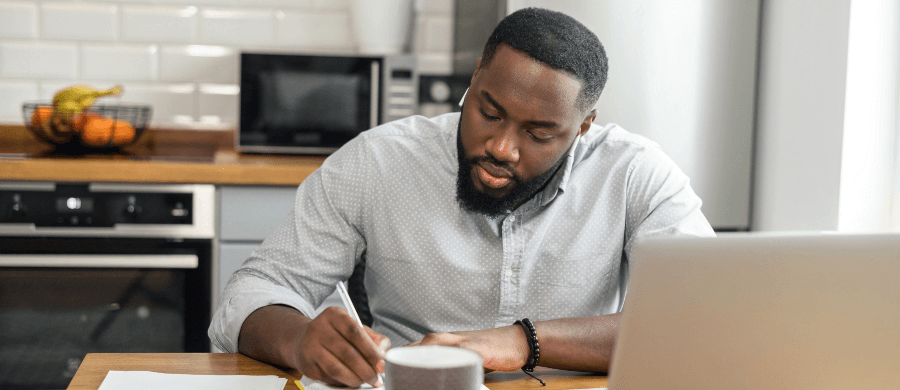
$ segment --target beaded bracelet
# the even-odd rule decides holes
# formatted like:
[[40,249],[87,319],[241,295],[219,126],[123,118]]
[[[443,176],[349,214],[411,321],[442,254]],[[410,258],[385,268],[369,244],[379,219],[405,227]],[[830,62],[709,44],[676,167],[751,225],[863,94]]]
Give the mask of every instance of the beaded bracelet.
[[532,373],[537,365],[540,357],[540,349],[538,339],[534,325],[528,318],[523,318],[525,319],[515,321],[513,325],[520,325],[524,330],[530,351],[529,357],[525,365],[521,368],[523,372],[535,379],[537,379],[543,386],[547,386],[542,380],[536,377]]

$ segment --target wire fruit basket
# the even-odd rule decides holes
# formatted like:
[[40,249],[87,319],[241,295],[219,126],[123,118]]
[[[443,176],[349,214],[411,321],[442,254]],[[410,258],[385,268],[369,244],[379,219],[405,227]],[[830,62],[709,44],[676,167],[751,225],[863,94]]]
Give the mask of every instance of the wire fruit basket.
[[52,103],[44,102],[23,103],[23,113],[26,126],[38,139],[62,149],[87,152],[96,151],[111,151],[135,143],[145,131],[150,120],[151,110],[150,106],[132,105],[94,105],[77,114],[65,114],[56,111]]

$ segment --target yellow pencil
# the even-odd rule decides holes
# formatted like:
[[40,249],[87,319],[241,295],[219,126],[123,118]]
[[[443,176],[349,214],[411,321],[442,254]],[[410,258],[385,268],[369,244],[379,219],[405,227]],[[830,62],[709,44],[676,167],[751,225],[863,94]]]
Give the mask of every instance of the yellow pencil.
[[306,390],[303,386],[299,380],[294,380],[295,385],[301,390]]

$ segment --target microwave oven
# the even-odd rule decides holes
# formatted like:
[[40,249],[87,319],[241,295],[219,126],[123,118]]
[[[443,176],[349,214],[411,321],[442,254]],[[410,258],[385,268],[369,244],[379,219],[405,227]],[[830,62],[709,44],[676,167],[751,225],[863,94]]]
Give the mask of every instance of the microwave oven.
[[240,152],[264,153],[329,154],[362,132],[383,123],[416,114],[418,102],[418,71],[415,57],[402,55],[392,56],[334,56],[243,52],[240,61],[240,84],[239,117],[236,145]]

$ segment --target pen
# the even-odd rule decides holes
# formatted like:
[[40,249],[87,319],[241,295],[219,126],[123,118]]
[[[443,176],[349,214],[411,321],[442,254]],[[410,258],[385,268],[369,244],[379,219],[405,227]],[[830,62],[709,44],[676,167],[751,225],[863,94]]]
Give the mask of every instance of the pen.
[[[345,307],[350,314],[360,327],[365,328],[351,300],[348,292],[346,288],[343,283],[339,281],[336,284],[337,289]],[[383,374],[379,373],[378,372],[378,376],[383,384],[385,380]]]

